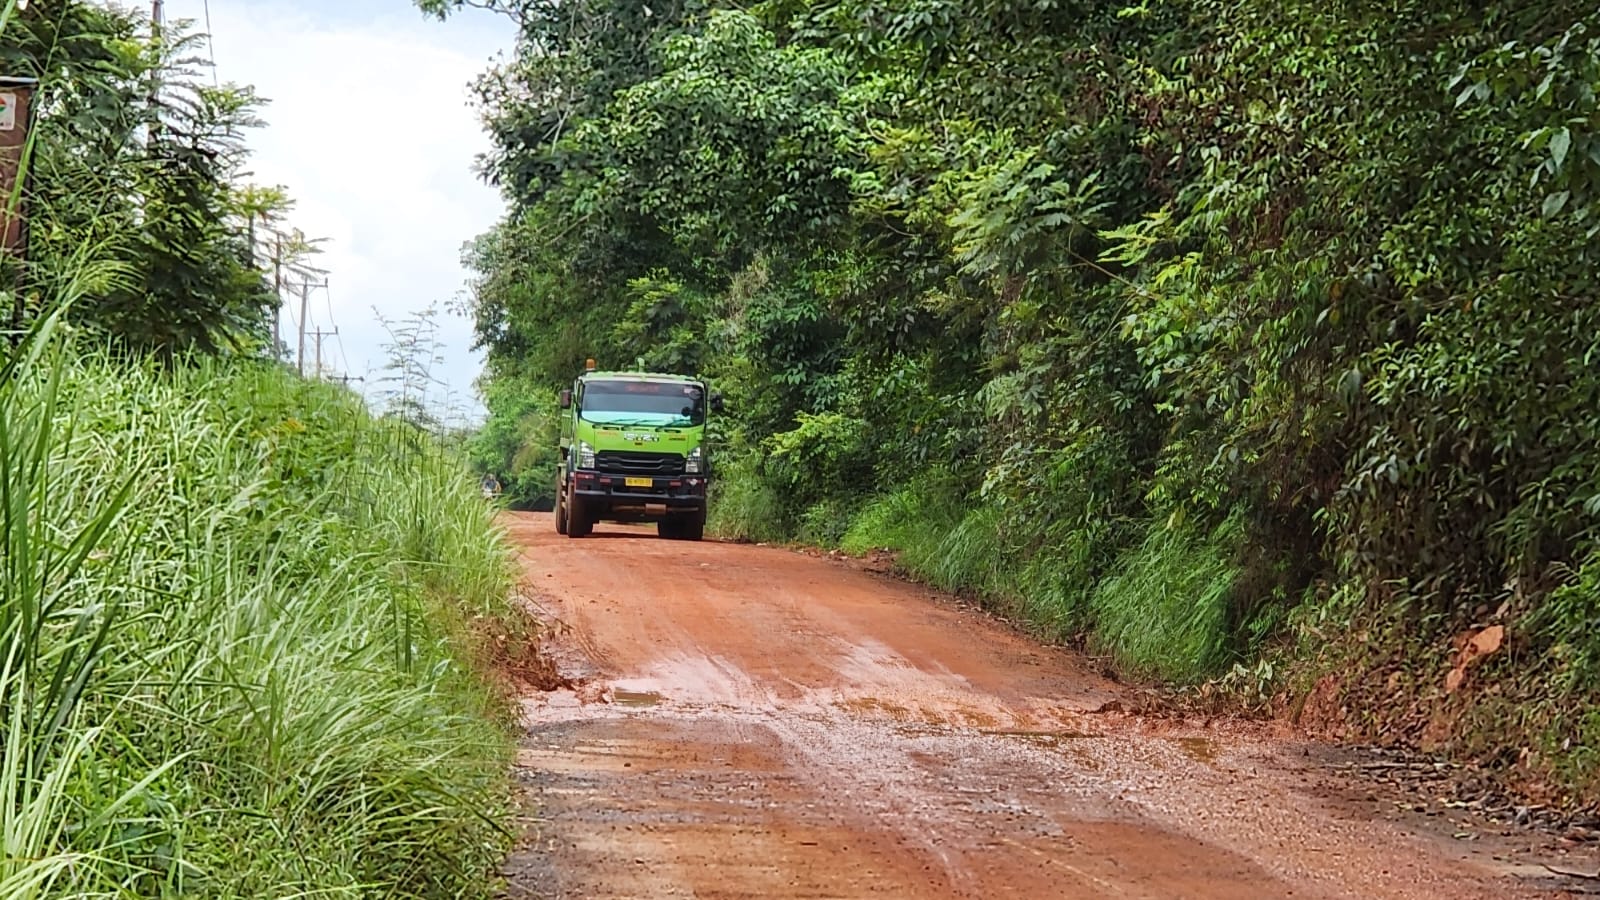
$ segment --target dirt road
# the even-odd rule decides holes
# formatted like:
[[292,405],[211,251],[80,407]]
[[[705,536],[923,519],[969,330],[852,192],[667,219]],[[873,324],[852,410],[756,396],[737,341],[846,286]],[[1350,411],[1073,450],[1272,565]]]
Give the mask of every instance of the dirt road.
[[516,895],[564,898],[1045,898],[1468,897],[1555,896],[1556,883],[1531,858],[1495,859],[1509,848],[1450,821],[1401,822],[1314,757],[1313,748],[1251,726],[1184,726],[1115,712],[1121,688],[1096,675],[1070,652],[1043,647],[956,601],[849,565],[773,548],[659,541],[647,530],[603,526],[595,538],[558,538],[548,515],[510,518],[533,601],[558,628],[557,661],[577,687],[527,697],[528,732],[518,765],[538,814],[535,836],[507,867]]

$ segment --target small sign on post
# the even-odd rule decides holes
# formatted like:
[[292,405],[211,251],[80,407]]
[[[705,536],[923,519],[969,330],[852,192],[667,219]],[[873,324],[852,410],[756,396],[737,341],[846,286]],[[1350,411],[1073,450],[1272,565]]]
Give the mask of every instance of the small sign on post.
[[29,131],[31,102],[36,80],[29,78],[0,77],[0,255],[24,258],[26,254],[26,200],[21,189],[26,186],[22,170],[23,157]]

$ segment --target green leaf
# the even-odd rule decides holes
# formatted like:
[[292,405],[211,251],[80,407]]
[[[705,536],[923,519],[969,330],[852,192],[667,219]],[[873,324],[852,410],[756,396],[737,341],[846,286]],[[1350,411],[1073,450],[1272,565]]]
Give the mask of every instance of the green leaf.
[[1554,131],[1550,136],[1549,149],[1554,166],[1558,169],[1563,165],[1571,146],[1571,134],[1569,129],[1564,127]]
[[1553,217],[1559,214],[1565,207],[1570,197],[1570,191],[1562,191],[1546,196],[1543,205],[1543,214],[1547,217]]

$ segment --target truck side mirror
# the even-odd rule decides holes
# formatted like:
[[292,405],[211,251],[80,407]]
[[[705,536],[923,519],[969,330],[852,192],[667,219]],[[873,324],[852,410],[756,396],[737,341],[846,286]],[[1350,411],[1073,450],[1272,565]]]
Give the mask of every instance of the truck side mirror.
[[723,396],[719,393],[712,393],[709,398],[709,404],[712,411],[719,413],[723,412],[724,406]]
[[572,393],[571,389],[563,389],[559,395],[559,405],[561,409],[570,409],[572,405]]

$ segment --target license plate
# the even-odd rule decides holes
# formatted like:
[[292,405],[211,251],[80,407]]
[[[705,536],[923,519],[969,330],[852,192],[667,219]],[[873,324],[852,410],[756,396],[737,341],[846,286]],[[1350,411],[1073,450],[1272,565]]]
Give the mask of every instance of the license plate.
[[625,478],[625,485],[628,487],[638,487],[649,488],[654,486],[654,481],[652,478],[632,477]]

